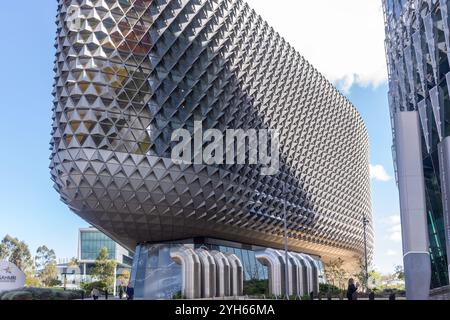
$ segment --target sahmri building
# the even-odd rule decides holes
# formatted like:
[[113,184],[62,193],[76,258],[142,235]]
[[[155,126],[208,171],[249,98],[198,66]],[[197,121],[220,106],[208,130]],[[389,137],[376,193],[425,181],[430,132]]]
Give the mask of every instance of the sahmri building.
[[450,211],[450,100],[449,96],[450,82],[450,2],[446,0],[383,0],[386,25],[386,46],[389,76],[389,93],[394,142],[394,159],[400,196],[404,259],[407,293],[410,299],[427,299],[431,289],[438,291],[449,285],[448,258],[450,251],[450,227],[449,223]]
[[[360,116],[352,104],[242,0],[58,0],[51,167],[52,178],[62,199],[75,213],[127,248],[135,252],[131,280],[137,298],[169,298],[178,293],[188,298],[203,298],[240,296],[247,281],[266,281],[268,294],[280,295],[285,292],[287,278],[289,294],[300,296],[318,291],[320,283],[325,282],[324,263],[341,257],[349,271],[364,261],[365,235],[369,262],[371,260],[373,241],[367,131]],[[237,162],[233,164],[186,162],[173,161],[173,132],[184,128],[193,134],[196,121],[204,130],[211,129],[223,134],[228,130],[274,130],[278,131],[280,167],[273,175],[263,174],[261,165]],[[285,212],[289,251],[285,256],[283,249]]]

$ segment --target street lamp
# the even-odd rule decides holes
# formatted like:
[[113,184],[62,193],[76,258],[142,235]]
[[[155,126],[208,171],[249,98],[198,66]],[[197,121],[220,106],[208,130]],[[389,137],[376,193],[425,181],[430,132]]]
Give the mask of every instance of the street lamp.
[[367,219],[365,213],[363,216],[363,222],[364,240],[364,245],[365,263],[365,285],[366,291],[368,288],[368,280],[369,276],[368,269],[368,264],[367,245],[367,238],[366,231],[367,225],[370,221]]

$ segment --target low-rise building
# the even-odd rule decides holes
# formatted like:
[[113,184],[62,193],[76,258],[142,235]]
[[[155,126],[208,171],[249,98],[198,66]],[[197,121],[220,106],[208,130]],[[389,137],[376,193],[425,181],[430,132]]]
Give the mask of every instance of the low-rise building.
[[60,259],[57,265],[59,277],[58,278],[64,287],[69,288],[79,288],[82,283],[88,283],[96,280],[92,276],[92,271],[95,265],[95,262],[102,248],[108,248],[109,259],[114,260],[117,264],[115,275],[116,281],[116,286],[127,285],[120,280],[120,276],[130,270],[133,258],[133,252],[129,251],[98,230],[92,227],[79,229],[77,259],[76,263],[68,259]]

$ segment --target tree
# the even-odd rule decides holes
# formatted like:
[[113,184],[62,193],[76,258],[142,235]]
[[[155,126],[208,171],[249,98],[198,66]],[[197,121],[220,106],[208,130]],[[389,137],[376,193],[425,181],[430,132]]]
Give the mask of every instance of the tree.
[[404,280],[405,278],[404,270],[403,266],[399,265],[396,265],[394,271],[395,269],[394,274],[398,280]]
[[56,263],[52,262],[51,262],[46,265],[45,265],[44,269],[40,272],[39,277],[41,281],[45,286],[49,287],[54,285],[58,277],[58,273],[56,265]]
[[328,261],[330,262],[325,264],[325,273],[328,280],[332,285],[338,287],[342,289],[345,288],[346,280],[348,273],[344,270],[343,266],[344,262],[341,258],[337,258],[339,259]]
[[98,280],[102,285],[102,289],[106,289],[111,288],[115,285],[115,277],[114,277],[116,265],[115,261],[109,259],[108,251],[106,247],[103,247],[100,251],[95,263],[94,267],[92,271],[92,276]]
[[68,263],[68,267],[72,268],[76,268],[79,267],[79,262],[77,258],[73,257],[72,257]]
[[43,284],[47,287],[55,286],[57,282],[58,274],[56,263],[56,255],[54,250],[47,247],[47,246],[43,245],[37,248],[35,259],[35,266],[39,273],[39,278],[42,284]]
[[47,246],[43,245],[43,246],[38,247],[35,257],[35,264],[37,269],[40,270],[44,269],[47,265],[52,264],[56,264],[56,255],[54,250],[53,249],[49,249]]
[[32,257],[27,244],[24,242],[10,236],[6,235],[3,239],[0,244],[0,260],[6,260],[14,264],[21,270],[25,273],[33,267]]
[[130,271],[128,269],[124,269],[121,275],[120,274],[117,278],[121,284],[123,286],[124,286],[128,285],[130,278]]
[[26,280],[25,285],[28,287],[41,287],[41,282],[39,278],[33,273],[27,273],[26,276]]
[[[374,280],[378,280],[382,276],[374,270],[372,270],[368,269],[367,282],[368,280],[367,286],[366,283],[366,268],[365,263],[362,258],[359,259],[358,268],[358,272],[352,276],[362,285],[362,291],[367,291],[365,290],[370,288],[367,288],[371,285]],[[376,276],[376,279],[372,278]],[[367,267],[370,268],[370,265]]]
[[370,272],[369,273],[369,285],[370,289],[373,289],[379,287],[381,283],[382,279],[382,275],[381,273],[374,270]]

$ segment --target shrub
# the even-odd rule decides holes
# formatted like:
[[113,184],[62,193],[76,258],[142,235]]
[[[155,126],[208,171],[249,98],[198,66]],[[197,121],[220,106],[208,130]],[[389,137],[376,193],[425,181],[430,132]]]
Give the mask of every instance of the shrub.
[[57,287],[62,285],[62,282],[60,280],[56,279],[52,279],[51,281],[50,279],[49,287]]
[[185,296],[183,296],[181,291],[177,291],[179,292],[174,293],[172,297],[172,300],[181,300],[185,299]]
[[95,281],[97,282],[83,283],[81,284],[81,288],[89,295],[94,288],[96,288],[101,291],[104,291],[106,288],[105,283],[100,281]]
[[243,288],[244,295],[255,296],[260,296],[265,295],[268,291],[268,280],[259,280],[253,279],[255,280],[244,281]]
[[1,300],[33,300],[32,294],[30,292],[24,291],[9,291],[11,292],[6,292],[6,293],[2,295]]
[[81,299],[82,295],[82,290],[67,290],[65,291],[61,289],[34,288],[22,288],[24,289],[15,290],[4,292],[0,294],[0,300],[70,300]]
[[305,295],[300,299],[302,300],[306,300],[304,301],[310,300],[311,300],[311,299],[310,295]]
[[333,285],[329,284],[320,284],[320,287],[319,292],[325,294],[331,293],[333,295],[339,295],[342,291],[341,289]]

